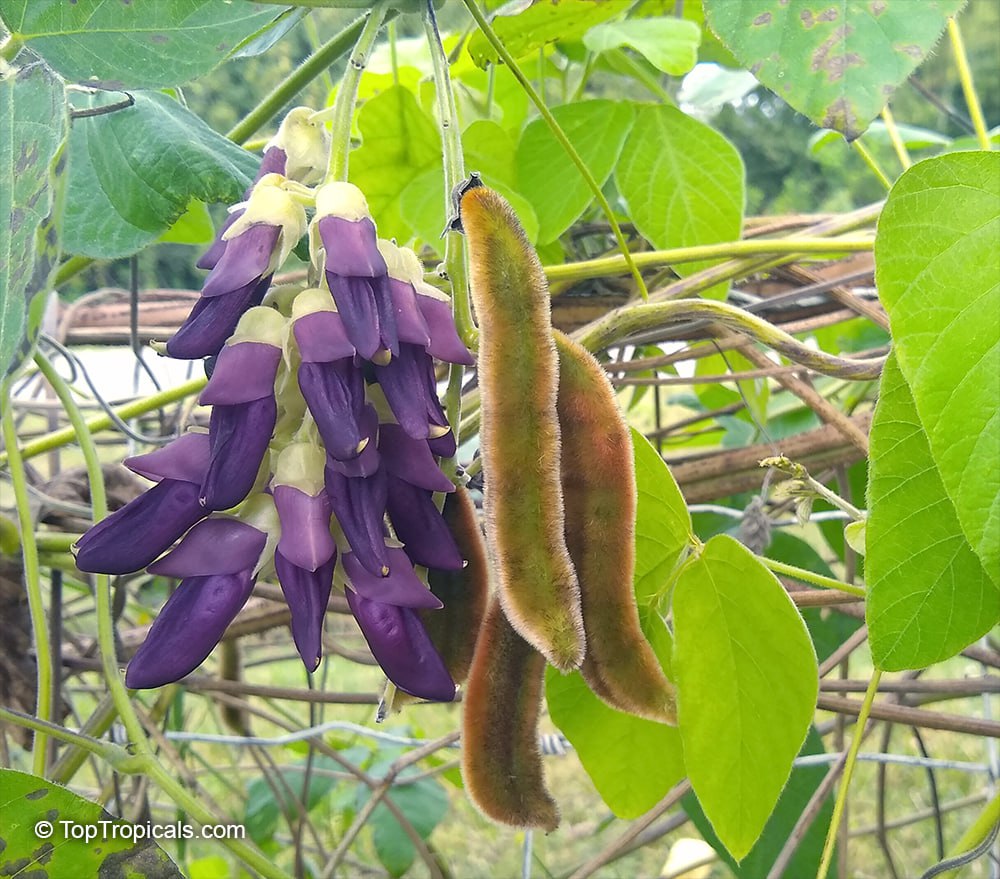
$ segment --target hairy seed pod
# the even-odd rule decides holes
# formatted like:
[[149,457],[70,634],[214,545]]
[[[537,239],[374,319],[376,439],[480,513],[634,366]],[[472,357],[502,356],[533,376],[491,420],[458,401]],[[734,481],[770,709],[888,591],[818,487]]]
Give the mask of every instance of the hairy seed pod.
[[539,827],[551,832],[559,823],[558,808],[545,787],[537,725],[540,711],[546,659],[517,634],[506,618],[498,600],[494,598],[490,604],[479,636],[463,702],[462,753],[462,775],[466,789],[473,803],[489,818],[515,827]]
[[562,438],[562,480],[567,545],[579,578],[587,652],[580,671],[592,691],[612,707],[647,719],[676,725],[675,692],[641,629],[634,592],[636,487],[630,434],[604,369],[588,351],[559,331],[554,331],[559,357],[558,412]]
[[566,546],[559,470],[560,440],[556,406],[558,360],[551,332],[549,293],[540,262],[509,204],[496,192],[474,182],[460,194],[460,222],[468,238],[471,290],[480,331],[478,374],[481,396],[480,442],[485,478],[484,507],[487,541],[502,606],[513,627],[561,671],[577,668],[583,659],[585,645],[578,582]]
[[448,570],[428,569],[428,583],[432,592],[445,604],[441,610],[421,611],[421,617],[433,644],[441,655],[455,683],[460,684],[466,680],[471,665],[477,638],[489,600],[488,575],[485,547],[476,509],[467,489],[459,488],[445,499],[443,515],[458,548],[466,564],[462,570]]

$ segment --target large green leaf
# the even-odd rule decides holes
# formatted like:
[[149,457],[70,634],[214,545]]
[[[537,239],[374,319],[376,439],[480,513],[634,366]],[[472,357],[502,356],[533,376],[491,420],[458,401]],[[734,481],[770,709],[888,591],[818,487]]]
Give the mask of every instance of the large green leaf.
[[658,17],[600,23],[591,29],[584,35],[584,45],[593,52],[604,52],[625,46],[636,50],[662,72],[675,76],[682,76],[690,71],[698,60],[698,48],[701,37],[701,31],[698,25],[691,21],[670,17]]
[[[558,238],[584,211],[593,199],[593,194],[576,166],[560,145],[544,120],[536,119],[525,128],[518,146],[516,158],[519,191],[532,202],[539,222],[539,244],[546,244]],[[632,126],[634,112],[632,104],[605,100],[592,100],[555,107],[552,113],[598,184],[603,185],[617,162]]]
[[[717,837],[694,795],[689,793],[682,801],[682,806],[701,834],[719,853],[736,879],[758,879],[767,875],[810,799],[826,775],[829,767],[822,765],[798,767],[794,769],[762,834],[748,855],[737,863]],[[815,876],[819,866],[833,808],[832,797],[828,797],[798,846],[783,875],[790,878]],[[822,739],[815,728],[811,727],[799,755],[821,754],[825,752]]]
[[[181,873],[163,850],[149,836],[136,843],[136,828],[127,822],[115,819],[96,803],[83,799],[66,788],[32,775],[8,769],[0,769],[0,876],[38,879],[63,879],[67,877],[131,877],[135,879],[181,879]],[[94,834],[89,840],[77,835],[89,831]]]
[[[387,795],[425,841],[448,812],[448,794],[436,779],[427,778],[406,784],[406,773]],[[384,804],[380,804],[373,812],[369,822],[373,830],[373,845],[380,862],[393,877],[401,877],[415,861],[416,853],[413,843],[397,820]],[[369,790],[362,787],[359,791],[359,806],[368,798]]]
[[[616,183],[629,208],[630,216],[640,233],[657,248],[683,247],[735,240],[740,236],[744,203],[744,167],[738,152],[723,136],[704,124],[669,106],[641,105],[638,110],[636,120],[615,172]],[[684,277],[705,268],[710,262],[678,264],[674,269]],[[708,295],[725,296],[725,285],[720,285]]]
[[[349,179],[363,190],[382,237],[396,236],[401,241],[408,240],[412,230],[401,214],[400,196],[409,184],[424,172],[440,166],[441,158],[440,136],[433,120],[419,105],[411,92],[399,85],[386,90],[365,102],[358,115],[358,125],[362,135],[362,145],[350,154]],[[443,195],[436,198],[443,204]]]
[[[516,58],[557,40],[577,40],[592,26],[625,12],[633,4],[628,0],[535,0],[513,15],[497,15],[491,23],[494,31],[511,55]],[[469,41],[468,50],[475,63],[482,68],[499,60],[497,52],[478,30]]]
[[753,848],[771,814],[806,735],[815,710],[818,682],[815,652],[802,619],[780,583],[749,550],[727,535],[716,535],[682,569],[673,593],[674,637],[673,669],[677,688],[679,726],[685,754],[685,764],[692,786],[718,837],[737,861]]
[[895,183],[879,221],[875,247],[878,293],[890,316],[894,348],[930,445],[930,453],[968,541],[989,574],[1000,584],[1000,341],[1000,153],[966,152],[932,158],[913,166]]
[[[634,818],[644,813],[659,801],[685,774],[681,739],[677,728],[636,717],[609,707],[594,695],[578,671],[565,675],[548,666],[546,673],[546,698],[552,720],[572,744],[584,768],[606,805],[620,818]],[[648,612],[644,617],[644,631],[665,668],[669,669],[671,645],[669,631],[660,618]]]
[[738,60],[766,86],[821,127],[839,130],[850,140],[858,136],[886,104],[894,91],[930,52],[945,27],[947,17],[957,14],[965,0],[785,0],[703,0],[707,23]]
[[214,0],[144,0],[135,3],[106,0],[77,3],[64,0],[0,0],[0,17],[14,37],[22,40],[66,79],[111,88],[157,88],[181,84],[211,70],[245,42],[264,32],[283,11],[277,6],[247,2],[225,3]]
[[[155,92],[136,92],[134,106],[99,116],[75,120],[69,139],[69,178],[63,230],[63,249],[70,253],[99,258],[128,256],[162,235],[187,209],[192,198],[210,203],[239,201],[259,167],[259,159],[212,131],[203,121],[166,95]],[[88,106],[109,102],[107,93],[88,99]]]
[[890,356],[883,371],[878,402],[872,424],[865,557],[868,594],[866,611],[871,649],[876,666],[886,670],[918,668],[949,658],[992,628],[1000,618],[1000,589],[993,583],[965,538],[952,503],[945,490],[911,394],[894,356]]
[[636,559],[634,578],[636,595],[640,604],[649,604],[663,591],[683,551],[692,542],[692,525],[683,496],[667,465],[646,438],[633,427],[632,435],[637,492],[636,529],[635,533]]
[[58,255],[52,242],[46,238],[46,219],[54,206],[51,181],[52,165],[66,134],[67,116],[63,84],[46,67],[37,64],[0,78],[0,214],[5,220],[0,226],[0,377],[16,359],[24,332],[27,303],[44,285],[48,267]]

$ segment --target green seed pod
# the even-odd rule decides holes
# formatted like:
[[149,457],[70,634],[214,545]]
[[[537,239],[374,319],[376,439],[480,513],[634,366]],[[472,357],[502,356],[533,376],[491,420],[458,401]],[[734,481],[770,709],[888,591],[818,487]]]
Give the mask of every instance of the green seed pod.
[[460,223],[468,237],[471,291],[480,331],[478,374],[481,396],[480,442],[485,478],[484,507],[487,543],[502,606],[514,629],[563,672],[579,667],[585,646],[578,581],[566,547],[559,468],[560,440],[556,406],[558,360],[551,332],[549,295],[540,262],[510,206],[499,194],[481,185],[459,191]]
[[432,591],[444,604],[443,608],[432,611],[421,611],[421,618],[433,644],[437,649],[456,684],[461,684],[468,677],[478,635],[489,601],[488,574],[485,547],[476,509],[469,493],[463,488],[457,488],[455,492],[448,495],[444,503],[443,514],[460,552],[467,563],[461,571],[446,571],[428,568],[428,583]]
[[472,801],[488,818],[515,827],[539,827],[551,832],[559,823],[558,808],[545,787],[537,726],[541,704],[546,659],[517,634],[505,617],[499,602],[495,597],[491,602],[479,636],[463,702],[462,774],[466,790]]
[[631,438],[610,382],[598,361],[575,341],[555,330],[559,359],[558,411],[562,440],[562,485],[567,545],[579,579],[587,652],[580,671],[592,691],[611,707],[648,719],[676,725],[675,692],[641,629],[634,592],[636,488]]

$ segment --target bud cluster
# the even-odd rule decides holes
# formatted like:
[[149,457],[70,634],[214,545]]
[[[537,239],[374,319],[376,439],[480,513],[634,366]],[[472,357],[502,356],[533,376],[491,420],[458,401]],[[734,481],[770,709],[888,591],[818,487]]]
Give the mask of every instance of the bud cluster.
[[[83,571],[118,574],[141,570],[181,579],[127,668],[126,683],[135,688],[157,687],[181,678],[202,663],[247,600],[258,577],[275,572],[290,608],[293,639],[307,670],[314,671],[322,656],[322,623],[333,584],[345,587],[348,603],[379,664],[397,687],[421,699],[453,700],[455,684],[422,624],[419,611],[441,607],[420,569],[461,570],[465,562],[432,494],[455,490],[437,459],[454,455],[456,443],[437,396],[434,359],[469,365],[474,361],[457,334],[448,299],[425,282],[416,253],[379,238],[362,192],[351,184],[336,182],[309,189],[322,178],[328,151],[325,130],[305,107],[289,112],[265,154],[257,179],[198,265],[210,270],[191,316],[165,346],[170,356],[186,359],[208,358],[213,370],[199,402],[212,407],[208,433],[188,432],[159,450],[126,460],[129,469],[156,482],[147,492],[90,529],[76,546],[77,565]],[[313,267],[309,286],[271,286],[273,274],[306,233]]]

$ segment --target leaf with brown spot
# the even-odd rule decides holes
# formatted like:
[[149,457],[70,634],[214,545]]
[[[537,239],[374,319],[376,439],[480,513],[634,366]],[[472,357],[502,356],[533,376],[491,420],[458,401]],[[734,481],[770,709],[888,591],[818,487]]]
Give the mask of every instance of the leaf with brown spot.
[[940,37],[950,16],[956,15],[966,0],[801,0],[704,0],[706,21],[722,42],[761,82],[818,125],[842,132],[850,140],[859,136],[884,107],[892,93],[927,56]]

